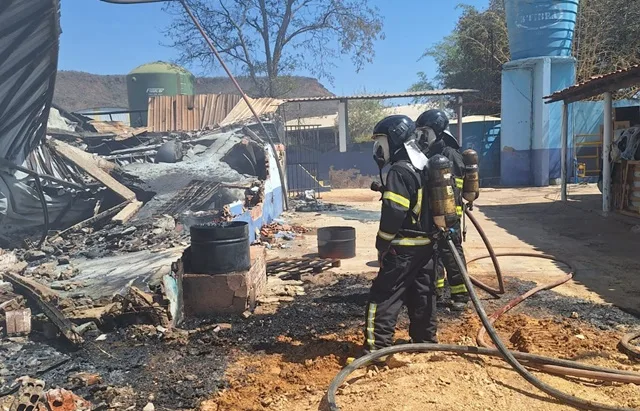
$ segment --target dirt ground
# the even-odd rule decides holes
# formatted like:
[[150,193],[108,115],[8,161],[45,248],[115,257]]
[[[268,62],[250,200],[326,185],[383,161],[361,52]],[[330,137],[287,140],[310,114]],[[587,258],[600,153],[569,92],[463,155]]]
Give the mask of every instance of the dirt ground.
[[[474,212],[497,252],[528,252],[553,255],[572,265],[576,272],[573,280],[553,290],[541,292],[496,322],[499,333],[512,349],[622,369],[640,371],[640,364],[618,351],[618,341],[623,334],[640,326],[637,316],[640,311],[638,271],[640,243],[640,220],[616,215],[605,217],[598,212],[601,198],[595,186],[571,186],[569,203],[560,204],[558,188],[484,189]],[[323,193],[323,202],[348,206],[329,213],[287,213],[284,217],[289,223],[302,225],[313,230],[286,249],[269,251],[269,258],[312,256],[318,251],[314,229],[331,225],[348,225],[357,228],[357,258],[342,261],[342,266],[308,279],[306,295],[281,306],[259,320],[261,325],[269,316],[282,317],[290,326],[277,325],[265,331],[264,343],[238,348],[233,352],[226,374],[228,386],[201,406],[201,410],[327,410],[324,398],[329,383],[344,365],[347,357],[358,354],[367,289],[377,270],[376,253],[373,244],[377,229],[378,195],[368,190],[346,189]],[[357,371],[338,393],[338,406],[347,411],[388,409],[399,410],[567,410],[572,408],[557,403],[532,387],[500,360],[483,357],[436,354],[403,355],[409,364],[401,368]],[[506,277],[507,295],[497,301],[480,292],[486,310],[490,313],[514,297],[539,284],[550,282],[570,270],[566,264],[531,258],[504,257],[499,260]],[[611,405],[640,408],[640,387],[629,384],[603,384],[536,373],[543,381],[569,394]],[[441,307],[439,311],[439,340],[444,343],[474,345],[480,322],[472,311],[457,315]],[[470,226],[464,251],[468,259],[485,255],[486,250],[478,234]],[[489,283],[495,283],[490,259],[469,264],[469,273]],[[407,338],[407,319],[402,315],[396,338]]]

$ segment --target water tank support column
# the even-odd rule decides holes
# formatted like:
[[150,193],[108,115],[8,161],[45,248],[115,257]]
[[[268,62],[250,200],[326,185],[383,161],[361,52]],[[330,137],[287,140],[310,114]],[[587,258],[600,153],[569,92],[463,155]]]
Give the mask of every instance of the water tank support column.
[[604,122],[603,145],[602,155],[603,157],[603,180],[602,184],[603,188],[603,206],[602,210],[605,215],[609,214],[611,202],[611,173],[610,152],[613,130],[613,110],[612,93],[608,92],[604,94]]
[[561,201],[566,203],[567,199],[567,162],[568,140],[568,106],[566,101],[563,101],[562,110],[562,118],[561,151]]

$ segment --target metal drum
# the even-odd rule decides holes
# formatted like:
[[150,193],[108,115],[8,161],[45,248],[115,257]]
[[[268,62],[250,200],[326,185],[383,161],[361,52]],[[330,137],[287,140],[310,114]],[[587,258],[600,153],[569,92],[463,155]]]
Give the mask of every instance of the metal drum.
[[354,227],[340,226],[334,226],[332,227],[325,227],[318,229],[317,236],[319,257],[323,258],[340,259],[347,259],[355,257],[356,253],[356,231]]
[[251,267],[249,233],[248,223],[235,221],[220,223],[195,225],[190,228],[191,240],[191,271],[195,274],[223,274],[238,271],[245,271]]

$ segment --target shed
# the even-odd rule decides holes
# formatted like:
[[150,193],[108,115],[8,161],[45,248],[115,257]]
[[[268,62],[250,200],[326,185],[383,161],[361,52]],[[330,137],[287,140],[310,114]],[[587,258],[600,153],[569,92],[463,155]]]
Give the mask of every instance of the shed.
[[[613,117],[613,102],[612,93],[621,89],[640,84],[640,65],[636,65],[603,75],[595,76],[590,79],[554,93],[545,97],[547,103],[562,101],[562,129],[561,182],[562,186],[561,195],[562,201],[567,201],[567,173],[568,125],[568,105],[583,100],[604,94],[603,142],[602,157],[603,161],[602,174],[602,210],[605,214],[611,211],[612,197],[611,190],[612,186],[610,153],[614,130]],[[623,185],[629,185],[629,193],[623,187],[623,204],[625,195],[632,196],[636,195],[640,196],[640,177],[635,176],[640,173],[640,161],[632,161],[625,162],[623,173]],[[630,177],[631,181],[627,184],[630,165],[631,166]]]

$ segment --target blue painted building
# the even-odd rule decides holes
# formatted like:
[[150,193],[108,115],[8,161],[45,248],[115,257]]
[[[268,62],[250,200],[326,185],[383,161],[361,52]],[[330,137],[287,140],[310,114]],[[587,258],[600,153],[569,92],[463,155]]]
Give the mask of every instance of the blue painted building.
[[502,77],[502,113],[500,157],[501,169],[501,184],[509,186],[547,186],[552,179],[560,178],[561,119],[561,103],[545,104],[542,98],[575,83],[575,59],[571,57],[571,49],[578,8],[578,0],[505,0],[510,49],[513,60],[504,65]]

